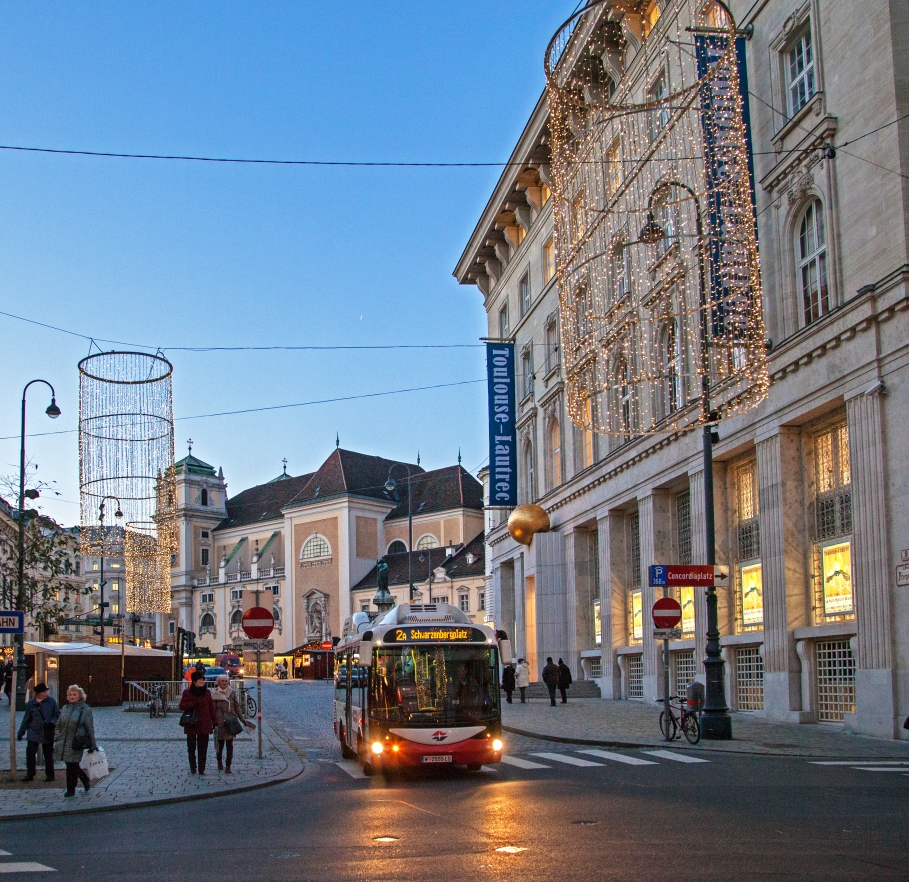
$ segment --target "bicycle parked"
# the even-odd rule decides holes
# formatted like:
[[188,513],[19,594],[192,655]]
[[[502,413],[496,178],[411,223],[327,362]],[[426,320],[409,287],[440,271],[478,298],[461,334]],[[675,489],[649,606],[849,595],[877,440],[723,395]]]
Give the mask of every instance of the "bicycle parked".
[[154,718],[159,716],[166,717],[167,713],[167,686],[163,684],[153,690],[152,694],[152,698],[149,704],[150,717]]
[[[684,696],[671,696],[670,699],[668,720],[665,711],[661,712],[659,720],[660,730],[666,740],[674,740],[679,737],[679,729],[683,732],[688,742],[693,745],[699,743],[701,732],[697,708],[699,703],[693,702],[693,707],[689,707],[687,700]],[[678,702],[677,706],[671,703]]]

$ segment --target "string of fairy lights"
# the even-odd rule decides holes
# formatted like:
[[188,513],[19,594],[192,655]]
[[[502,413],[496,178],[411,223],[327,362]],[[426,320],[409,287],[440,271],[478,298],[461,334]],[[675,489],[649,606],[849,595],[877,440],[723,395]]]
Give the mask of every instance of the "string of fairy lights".
[[[550,110],[555,239],[563,352],[569,416],[581,430],[625,438],[641,434],[677,431],[745,411],[764,398],[769,385],[754,212],[736,60],[734,20],[722,4],[678,0],[649,7],[656,13],[625,12],[621,26],[610,18],[607,0],[596,0],[570,20],[553,39],[547,53],[547,92]],[[709,379],[711,411],[705,414],[698,405],[705,373]],[[691,28],[697,35],[692,52]]]

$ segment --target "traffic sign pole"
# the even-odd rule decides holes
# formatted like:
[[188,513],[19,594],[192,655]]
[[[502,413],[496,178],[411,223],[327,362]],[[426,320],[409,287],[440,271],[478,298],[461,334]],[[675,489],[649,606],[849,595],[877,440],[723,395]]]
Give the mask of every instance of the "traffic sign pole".
[[[670,699],[669,645],[669,631],[681,622],[682,612],[680,604],[673,597],[665,596],[669,589],[664,580],[664,597],[655,602],[652,609],[652,617],[655,627],[663,634],[663,654],[664,668],[663,675],[664,697],[664,738],[668,743],[672,738]],[[670,568],[656,566],[651,568],[651,579],[654,580],[655,571],[663,570],[655,575],[665,575],[665,571]]]
[[[272,632],[274,625],[273,613],[267,609],[257,605],[244,613],[241,623],[243,630],[249,638],[261,641],[267,639]],[[257,698],[258,708],[257,712],[258,730],[258,759],[263,759],[262,718],[261,660],[261,642],[256,647],[257,689]]]
[[263,760],[262,725],[262,705],[261,660],[261,649],[256,649],[257,671],[257,678],[258,726],[258,756],[259,760]]

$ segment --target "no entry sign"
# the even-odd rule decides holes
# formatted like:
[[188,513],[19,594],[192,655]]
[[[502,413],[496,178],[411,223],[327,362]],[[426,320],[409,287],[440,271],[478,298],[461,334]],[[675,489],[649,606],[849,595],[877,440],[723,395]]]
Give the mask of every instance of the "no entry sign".
[[242,627],[247,636],[253,639],[264,639],[269,637],[274,627],[274,619],[272,613],[268,609],[261,607],[253,607],[244,613],[242,619]]
[[652,616],[654,623],[657,628],[673,628],[680,623],[682,615],[682,610],[679,602],[672,598],[660,598],[654,604],[652,610]]

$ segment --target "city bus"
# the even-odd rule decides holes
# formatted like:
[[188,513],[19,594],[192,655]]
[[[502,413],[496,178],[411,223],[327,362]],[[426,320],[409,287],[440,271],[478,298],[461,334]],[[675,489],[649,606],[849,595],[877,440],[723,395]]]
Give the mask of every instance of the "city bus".
[[396,768],[442,764],[463,765],[475,772],[484,764],[499,762],[502,754],[499,656],[511,658],[511,647],[503,632],[473,623],[463,611],[448,604],[402,604],[379,616],[361,612],[347,619],[336,653],[334,729],[346,758],[359,758],[367,775]]

